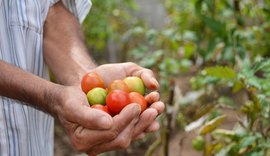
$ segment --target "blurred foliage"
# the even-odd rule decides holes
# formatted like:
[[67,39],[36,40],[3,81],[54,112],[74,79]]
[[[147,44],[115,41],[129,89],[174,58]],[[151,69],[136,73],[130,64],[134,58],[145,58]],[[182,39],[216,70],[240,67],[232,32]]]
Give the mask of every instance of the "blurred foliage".
[[89,14],[86,18],[83,24],[83,28],[86,39],[86,43],[92,56],[97,56],[97,60],[101,60],[107,57],[108,53],[108,47],[109,41],[114,41],[115,44],[121,47],[123,46],[122,41],[121,43],[121,38],[124,32],[133,27],[137,24],[141,22],[138,18],[135,18],[134,13],[139,8],[133,0],[113,0],[115,1],[108,0],[104,0],[101,2],[97,0],[92,0],[92,4],[93,6]]
[[[109,40],[113,40],[116,44],[124,57],[123,61],[133,61],[145,67],[152,69],[156,74],[161,85],[160,92],[163,100],[167,105],[166,112],[161,117],[161,130],[157,140],[150,148],[152,154],[155,146],[162,144],[166,152],[166,141],[162,141],[166,133],[174,126],[170,124],[177,123],[182,131],[190,124],[200,119],[204,120],[200,126],[199,142],[203,142],[204,149],[194,141],[195,147],[202,151],[206,155],[216,155],[220,156],[231,155],[270,155],[269,123],[270,103],[270,62],[268,58],[270,54],[270,0],[188,0],[160,0],[166,11],[166,19],[160,19],[166,21],[164,28],[160,30],[151,28],[136,15],[139,8],[135,1],[129,0],[125,1],[119,0],[111,1],[105,0],[101,2],[93,0],[93,6],[90,14],[84,24],[87,44],[92,53],[107,53]],[[190,73],[194,71],[198,72],[190,80],[190,87],[188,92],[192,92],[197,95],[190,100],[187,96],[180,97],[176,90],[180,75]],[[230,109],[240,116],[232,130],[217,128],[224,122],[227,115],[224,109]],[[171,117],[173,110],[177,110],[175,119]],[[164,152],[163,156],[169,154]]]

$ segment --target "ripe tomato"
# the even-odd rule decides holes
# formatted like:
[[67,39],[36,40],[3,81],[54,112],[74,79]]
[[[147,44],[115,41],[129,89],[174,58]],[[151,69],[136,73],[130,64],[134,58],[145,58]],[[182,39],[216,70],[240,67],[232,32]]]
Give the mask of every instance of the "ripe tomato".
[[109,111],[112,115],[116,115],[116,114],[120,113],[121,110],[127,105],[131,103],[130,100],[129,95],[128,93],[121,90],[114,90],[112,91],[108,94],[106,99],[106,103],[108,107]]
[[123,80],[127,85],[129,89],[130,92],[137,92],[141,94],[142,95],[146,94],[145,93],[145,88],[143,80],[141,78],[133,76],[129,77],[127,77]]
[[109,82],[108,88],[108,92],[111,92],[113,90],[121,90],[127,92],[129,92],[129,89],[127,85],[124,81],[120,80],[116,80],[112,81],[110,84]]
[[96,73],[92,72],[85,74],[82,79],[81,83],[81,87],[84,93],[86,94],[92,89],[97,87],[104,88],[104,83],[100,76]]
[[143,112],[147,107],[147,103],[144,97],[145,96],[143,96],[140,94],[136,92],[133,92],[129,93],[129,95],[131,103],[135,103],[140,104],[141,108],[141,112]]
[[97,104],[93,105],[90,107],[96,109],[101,110],[109,114],[110,114],[107,106],[105,106],[100,104]]

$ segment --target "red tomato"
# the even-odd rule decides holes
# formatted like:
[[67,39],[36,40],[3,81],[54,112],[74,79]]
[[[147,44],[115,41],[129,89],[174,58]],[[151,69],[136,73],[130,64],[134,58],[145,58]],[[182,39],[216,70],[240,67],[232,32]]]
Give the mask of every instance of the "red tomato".
[[116,80],[112,81],[110,84],[109,82],[108,88],[108,92],[111,92],[113,90],[121,90],[127,92],[129,92],[129,89],[127,85],[124,81],[120,80]]
[[113,115],[115,115],[121,112],[122,109],[127,105],[131,103],[130,100],[129,95],[128,93],[121,90],[114,90],[112,91],[107,95],[106,102],[107,105],[110,113]]
[[82,79],[81,83],[81,87],[84,93],[86,94],[92,89],[97,87],[104,88],[104,83],[100,76],[96,73],[92,72],[85,74],[83,78]]
[[96,109],[101,110],[109,114],[110,114],[107,106],[105,106],[100,104],[97,104],[93,105],[90,107]]
[[140,104],[141,108],[141,112],[143,112],[147,107],[147,103],[144,97],[145,96],[143,96],[140,94],[136,92],[133,92],[129,93],[129,96],[131,103],[135,103]]

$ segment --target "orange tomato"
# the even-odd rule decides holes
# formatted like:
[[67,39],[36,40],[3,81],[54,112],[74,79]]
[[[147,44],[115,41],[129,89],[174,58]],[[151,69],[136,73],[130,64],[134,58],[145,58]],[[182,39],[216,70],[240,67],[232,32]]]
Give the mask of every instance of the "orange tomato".
[[140,105],[141,107],[141,112],[143,112],[147,107],[147,103],[144,97],[145,96],[143,96],[140,94],[136,92],[133,92],[129,93],[129,96],[131,103],[136,103]]
[[102,79],[98,74],[94,72],[90,72],[90,73],[85,74],[82,79],[81,83],[81,87],[84,93],[86,94],[92,89],[97,87],[104,88],[104,83]]
[[107,106],[105,106],[100,104],[97,104],[93,105],[90,107],[96,109],[101,110],[109,114],[110,114]]
[[110,84],[109,82],[108,89],[108,93],[112,91],[113,90],[121,90],[127,92],[129,92],[129,89],[127,85],[124,81],[120,80],[116,80],[112,81]]

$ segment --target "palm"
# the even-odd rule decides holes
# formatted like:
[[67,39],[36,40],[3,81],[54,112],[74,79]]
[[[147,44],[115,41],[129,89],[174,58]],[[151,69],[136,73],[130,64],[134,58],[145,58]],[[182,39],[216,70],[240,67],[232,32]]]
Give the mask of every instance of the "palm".
[[96,72],[101,76],[104,81],[105,85],[106,85],[112,81],[115,80],[120,79],[124,79],[127,75],[128,77],[127,71],[126,73],[125,66],[122,64],[104,64],[106,65],[102,65],[96,68]]
[[105,85],[106,87],[106,85],[114,80],[121,79],[119,80],[123,79],[128,76],[136,76],[142,78],[146,87],[151,90],[155,90],[159,88],[159,85],[154,76],[153,72],[150,70],[137,65],[138,64],[130,63],[119,63],[117,64],[108,64],[102,65],[96,68],[95,71],[96,72],[101,76],[104,81]]

